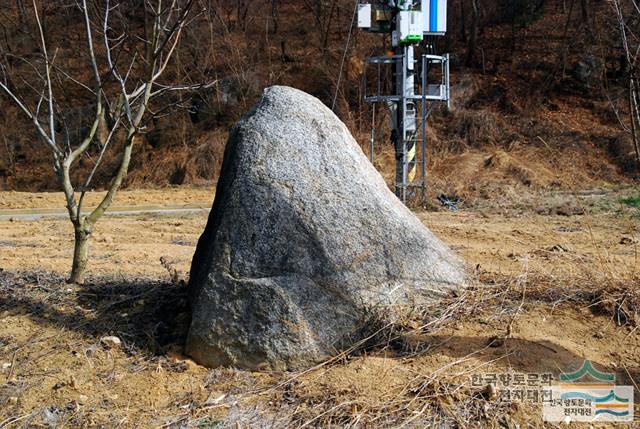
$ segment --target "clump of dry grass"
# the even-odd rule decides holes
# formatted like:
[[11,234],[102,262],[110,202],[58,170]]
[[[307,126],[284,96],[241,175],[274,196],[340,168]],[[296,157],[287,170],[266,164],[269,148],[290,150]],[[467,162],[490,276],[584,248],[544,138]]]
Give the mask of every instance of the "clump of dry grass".
[[160,259],[160,263],[167,272],[168,273],[172,283],[181,286],[185,287],[188,283],[188,278],[183,272],[176,268],[175,262],[169,260],[167,257],[163,256]]
[[504,401],[490,405],[481,394],[469,388],[466,382],[470,370],[454,371],[458,365],[467,361],[475,352],[447,364],[427,374],[417,372],[398,390],[390,389],[389,399],[382,401],[374,401],[351,395],[347,386],[345,392],[325,392],[320,398],[306,390],[305,378],[311,377],[315,380],[322,380],[326,374],[334,369],[366,359],[369,354],[381,355],[387,353],[395,359],[406,360],[415,359],[429,352],[433,346],[424,337],[456,322],[495,303],[502,297],[502,304],[499,311],[509,313],[507,308],[518,303],[510,300],[508,291],[477,283],[461,294],[454,294],[442,302],[418,309],[401,321],[389,322],[379,312],[367,320],[370,329],[369,335],[338,355],[308,370],[286,375],[278,384],[263,391],[250,393],[245,400],[255,395],[266,395],[270,400],[260,411],[261,418],[243,413],[242,422],[260,426],[267,421],[273,421],[287,427],[426,427],[455,425],[459,427],[485,427],[479,422],[486,421],[487,411],[491,409],[504,420],[508,420],[509,405]]
[[[377,328],[372,335],[340,355],[309,370],[291,375],[274,387],[262,393],[271,395],[273,407],[267,406],[263,415],[270,416],[288,427],[458,427],[462,428],[515,427],[519,421],[535,418],[531,423],[536,427],[543,425],[536,405],[513,402],[505,398],[500,391],[477,390],[470,387],[468,381],[470,374],[480,370],[491,362],[469,365],[477,354],[483,352],[483,348],[469,350],[469,354],[432,369],[428,373],[416,372],[400,389],[389,387],[390,397],[381,401],[373,401],[348,392],[324,391],[322,398],[308,393],[300,380],[313,373],[315,380],[321,380],[336,367],[353,365],[358,361],[366,362],[367,356],[393,356],[393,360],[412,361],[431,354],[440,346],[428,337],[481,313],[485,319],[494,319],[501,327],[501,334],[486,343],[485,348],[500,347],[511,338],[514,321],[524,316],[530,306],[539,305],[553,309],[564,306],[589,308],[616,321],[618,327],[637,319],[638,292],[634,286],[638,279],[630,279],[605,285],[583,278],[569,287],[560,279],[523,272],[520,276],[500,276],[481,273],[466,291],[441,303],[420,309],[412,318],[393,325],[376,320],[370,322]],[[507,359],[509,352],[505,346],[505,354],[497,359]]]
[[453,137],[456,137],[464,141],[469,148],[507,146],[511,141],[512,135],[509,131],[509,127],[507,121],[504,116],[487,109],[477,110],[470,110],[464,109],[451,114],[447,126],[451,131]]
[[[507,346],[495,359],[484,361],[475,359],[482,353],[510,340],[514,321],[525,316],[530,306],[541,305],[551,309],[561,306],[584,306],[626,324],[637,317],[637,294],[630,279],[605,286],[585,276],[568,288],[561,279],[525,272],[518,276],[502,276],[480,272],[473,276],[468,288],[438,303],[414,310],[403,320],[388,321],[382,312],[371,311],[363,326],[364,338],[331,359],[303,372],[255,374],[231,369],[214,369],[199,381],[207,394],[180,393],[155,421],[158,427],[433,427],[437,426],[468,428],[503,427],[540,415],[535,407],[524,404],[513,405],[499,391],[489,392],[469,386],[470,374],[481,371],[496,360],[507,359],[511,352]],[[18,304],[12,306],[14,313],[27,304],[33,316],[89,333],[113,332],[113,326],[120,326],[116,333],[124,339],[126,351],[144,369],[158,364],[162,371],[188,371],[188,366],[180,361],[162,360],[168,343],[180,343],[186,324],[178,330],[157,329],[160,323],[166,325],[177,298],[183,300],[184,288],[166,284],[144,283],[126,288],[98,284],[69,294],[55,285],[64,281],[45,273],[28,275],[4,273],[2,278],[3,292],[10,293]],[[438,359],[423,367],[425,359],[435,359],[457,325],[476,319],[481,314],[484,321],[498,327],[498,334],[490,341],[469,346],[466,354],[438,363]],[[75,325],[60,312],[60,321],[47,306],[52,304],[71,309],[76,299],[85,296],[83,306],[94,305],[100,317]],[[97,418],[97,414],[83,409],[67,422],[79,424]],[[116,313],[140,311],[134,316],[135,325],[124,328]],[[364,381],[380,385],[380,396],[367,393],[358,385]],[[371,373],[380,381],[369,381],[358,374],[368,365],[375,365]],[[34,422],[43,417],[38,412],[5,418],[23,418],[25,422]],[[375,369],[376,362],[391,362],[392,367]],[[155,350],[148,358],[140,359],[139,353],[145,350]],[[344,376],[343,381],[323,387],[324,380],[338,380]],[[14,389],[4,396],[19,396],[20,392]],[[140,299],[150,303],[139,307]]]
[[[593,294],[592,302],[589,307],[597,314],[603,314],[611,318],[617,326],[625,326],[627,325],[635,327],[632,332],[636,331],[640,322],[640,290],[635,286],[627,284],[610,287],[602,288]],[[640,279],[636,279],[636,285],[640,283]]]

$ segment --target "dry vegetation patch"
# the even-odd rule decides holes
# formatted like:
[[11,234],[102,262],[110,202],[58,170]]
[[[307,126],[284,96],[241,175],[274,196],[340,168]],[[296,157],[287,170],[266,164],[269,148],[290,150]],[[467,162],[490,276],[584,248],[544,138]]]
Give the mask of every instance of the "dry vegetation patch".
[[[509,400],[505,391],[471,383],[472,376],[487,373],[555,373],[586,357],[628,383],[640,375],[637,364],[640,341],[633,321],[618,318],[618,307],[601,307],[605,292],[551,291],[542,280],[485,278],[462,296],[453,297],[401,326],[382,325],[368,340],[352,350],[310,370],[297,373],[254,373],[229,369],[206,370],[179,353],[189,323],[184,286],[151,279],[131,281],[108,277],[94,278],[91,285],[80,288],[67,285],[59,275],[40,272],[21,274],[3,272],[0,277],[2,290],[0,340],[3,385],[0,393],[4,422],[22,426],[81,426],[224,427],[239,424],[254,427],[335,427],[367,425],[382,426],[444,424],[463,427],[502,427],[509,422],[542,425],[538,404]],[[618,285],[629,296],[634,294],[631,283]],[[116,347],[103,339],[114,335],[122,340]],[[637,311],[637,295],[624,311]],[[615,300],[620,296],[615,293],[606,299]]]
[[[543,427],[539,404],[527,399],[513,401],[509,389],[473,382],[475,377],[491,374],[559,373],[589,359],[600,369],[614,373],[623,384],[635,384],[640,376],[638,237],[637,209],[620,203],[619,194],[597,193],[579,198],[590,215],[537,214],[516,205],[495,206],[477,211],[418,212],[420,218],[469,262],[474,283],[467,291],[439,305],[417,311],[414,318],[393,325],[372,319],[368,328],[372,335],[349,352],[307,371],[296,373],[255,373],[224,368],[209,370],[200,366],[181,353],[189,320],[183,276],[187,273],[194,246],[206,220],[206,214],[117,216],[107,217],[96,232],[89,284],[82,288],[64,283],[72,246],[65,219],[0,220],[0,420],[0,425],[11,427],[371,427],[389,426],[425,427]],[[539,203],[556,206],[566,203],[567,197],[541,198]],[[118,337],[120,345],[104,337]],[[196,198],[186,189],[185,199]]]

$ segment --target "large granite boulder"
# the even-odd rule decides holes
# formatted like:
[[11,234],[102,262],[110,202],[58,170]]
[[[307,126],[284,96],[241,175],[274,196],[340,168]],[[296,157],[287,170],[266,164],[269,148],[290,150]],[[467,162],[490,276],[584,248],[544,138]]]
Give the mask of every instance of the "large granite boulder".
[[365,332],[362,323],[373,315],[394,319],[419,306],[441,298],[464,284],[464,271],[458,258],[416,218],[393,194],[340,120],[316,98],[291,87],[269,87],[252,111],[239,122],[230,135],[212,210],[193,259],[189,285],[192,318],[186,351],[198,362],[208,366],[226,365],[248,368],[296,369],[311,365],[352,344]]

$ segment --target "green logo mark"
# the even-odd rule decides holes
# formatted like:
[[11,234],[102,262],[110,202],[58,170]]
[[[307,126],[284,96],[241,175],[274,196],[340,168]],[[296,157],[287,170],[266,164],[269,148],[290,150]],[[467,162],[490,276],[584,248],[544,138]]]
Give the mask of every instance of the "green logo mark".
[[615,374],[609,373],[604,373],[597,370],[593,366],[589,360],[585,360],[581,368],[574,372],[568,373],[563,373],[559,376],[561,381],[575,381],[583,377],[588,374],[595,379],[602,381],[613,382],[615,379]]

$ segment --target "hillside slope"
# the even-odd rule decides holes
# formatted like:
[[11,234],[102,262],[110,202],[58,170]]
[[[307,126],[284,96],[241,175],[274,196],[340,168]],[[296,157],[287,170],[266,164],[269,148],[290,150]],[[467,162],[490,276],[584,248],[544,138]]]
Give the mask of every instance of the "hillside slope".
[[[624,133],[611,106],[616,105],[624,118],[624,93],[619,85],[619,57],[608,5],[600,2],[590,5],[589,32],[579,10],[567,10],[560,0],[538,2],[542,7],[534,13],[502,9],[496,5],[482,5],[475,54],[467,56],[472,23],[467,1],[449,1],[449,35],[439,42],[439,49],[453,54],[452,81],[453,109],[436,109],[429,124],[429,187],[431,195],[454,194],[469,200],[536,193],[549,188],[585,188],[626,184],[638,175],[629,136]],[[388,47],[383,37],[354,30],[346,53],[339,92],[335,91],[353,11],[352,1],[314,2],[299,0],[279,1],[218,2],[200,14],[183,39],[168,79],[185,83],[219,81],[215,91],[181,93],[174,102],[180,106],[171,115],[152,120],[138,142],[126,187],[208,183],[216,180],[229,127],[254,103],[263,88],[271,84],[291,85],[317,96],[329,106],[336,96],[336,111],[365,149],[368,145],[371,108],[361,101],[363,61],[367,55],[383,53]],[[31,190],[57,190],[48,154],[18,110],[3,94],[0,98],[0,189]],[[48,4],[44,9],[52,45],[59,44],[68,50],[67,65],[82,78],[87,78],[80,45],[67,43],[84,29],[75,9]],[[22,17],[13,4],[2,11],[4,27],[15,31],[5,32],[2,53],[5,59],[37,49],[30,35],[32,16]],[[390,184],[393,178],[394,160],[383,109],[378,110],[376,127],[379,137],[376,165]],[[65,80],[66,97],[78,105],[80,119],[86,96],[77,86]],[[117,161],[117,153],[107,154],[106,168],[97,176],[99,187],[108,182],[108,167]],[[12,76],[28,75],[27,63],[11,61]],[[92,159],[82,159],[75,180],[87,175]]]

